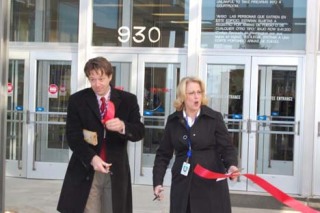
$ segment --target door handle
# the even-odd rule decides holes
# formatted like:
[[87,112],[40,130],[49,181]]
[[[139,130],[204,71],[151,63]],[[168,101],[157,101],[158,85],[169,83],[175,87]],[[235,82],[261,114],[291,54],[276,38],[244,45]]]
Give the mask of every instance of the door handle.
[[140,164],[140,175],[141,177],[144,176],[143,169],[143,164],[142,166],[143,160],[143,147],[144,139],[142,139],[141,142],[141,149]]
[[[142,164],[143,160],[143,148],[144,144],[143,146],[144,142],[144,139],[142,139],[141,142],[141,148],[140,152],[141,150],[140,154],[141,152],[140,161],[140,172],[139,170],[141,178],[143,175],[144,177],[143,168],[143,164],[142,166],[143,162]],[[143,116],[142,115],[141,122],[144,123],[145,123],[145,120]]]
[[27,110],[26,113],[26,124],[30,124],[30,110]]
[[22,142],[23,138],[23,134],[22,136],[23,132],[22,130],[23,126],[23,116],[22,111],[20,114],[18,111],[18,169],[21,170],[22,170],[22,156],[23,140]]
[[318,137],[320,137],[320,122],[318,122]]
[[248,119],[247,124],[247,133],[251,133],[252,132],[251,125],[252,122],[251,119]]

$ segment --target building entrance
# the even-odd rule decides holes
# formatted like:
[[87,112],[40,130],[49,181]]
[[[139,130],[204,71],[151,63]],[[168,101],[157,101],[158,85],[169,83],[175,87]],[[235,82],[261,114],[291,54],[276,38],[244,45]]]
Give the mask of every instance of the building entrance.
[[[244,168],[244,173],[251,173],[256,174],[288,193],[299,193],[298,181],[299,175],[299,150],[303,142],[299,141],[300,131],[300,99],[299,95],[296,91],[300,91],[302,60],[299,58],[283,57],[263,57],[215,56],[204,56],[201,60],[201,66],[200,70],[205,70],[202,74],[207,83],[207,91],[211,101],[210,104],[213,109],[220,111],[223,115],[227,126],[231,134],[234,145],[238,148],[240,167]],[[238,183],[229,183],[232,190],[258,191],[263,190],[250,182],[241,176]]]
[[[299,193],[299,176],[300,156],[299,149],[304,145],[300,138],[300,118],[301,98],[297,92],[301,90],[301,77],[302,59],[291,57],[263,57],[203,56],[200,61],[201,77],[205,80],[210,101],[209,105],[223,114],[234,144],[238,148],[240,167],[244,168],[244,172],[257,174],[288,193]],[[67,100],[72,91],[76,91],[76,84],[71,82],[72,76],[76,79],[78,74],[74,69],[75,58],[70,54],[53,54],[34,53],[29,54],[11,54],[8,81],[8,112],[7,135],[7,164],[6,175],[33,178],[42,178],[63,179],[70,154],[64,134]],[[155,152],[163,132],[167,116],[174,111],[173,104],[175,97],[175,90],[179,80],[186,75],[186,57],[181,55],[123,54],[108,54],[104,55],[113,63],[115,73],[112,83],[118,88],[137,94],[143,121],[146,127],[146,135],[142,141],[135,143],[129,143],[128,150],[133,183],[138,184],[152,184],[152,169]],[[259,188],[241,176],[238,183],[230,183],[231,190],[252,191],[263,191]],[[164,181],[164,185],[170,185],[171,176],[169,167]]]
[[[142,141],[134,143],[128,143],[128,149],[130,166],[132,175],[132,179],[135,184],[152,184],[152,170],[156,149],[163,133],[167,116],[174,111],[173,106],[173,101],[175,100],[176,88],[181,76],[185,76],[186,66],[185,57],[180,55],[136,54],[98,54],[105,57],[111,62],[114,67],[114,74],[113,83],[117,88],[126,90],[137,95],[138,100],[140,107],[141,116],[145,125],[145,137]],[[164,183],[169,185],[171,177],[169,167]],[[94,54],[92,57],[99,56]]]
[[[65,136],[65,129],[66,113],[69,95],[77,90],[77,82],[70,79],[79,79],[78,75],[85,81],[85,76],[80,74],[74,69],[76,60],[72,54],[36,53],[10,53],[10,66],[8,82],[8,103],[7,138],[6,175],[32,178],[63,179],[71,151],[69,150]],[[114,70],[112,83],[117,89],[129,91],[137,95],[143,121],[146,126],[146,138],[140,142],[128,144],[128,151],[133,183],[141,184],[151,184],[152,178],[152,168],[155,151],[165,125],[166,118],[173,110],[173,101],[175,97],[175,89],[181,76],[185,76],[186,64],[185,57],[177,55],[112,54],[98,54],[106,57],[112,63]],[[170,181],[169,168],[167,177]],[[92,53],[91,57],[99,56]]]
[[65,125],[67,102],[68,98],[71,93],[71,86],[72,60],[72,55],[66,54],[50,54],[46,53],[31,53],[30,55],[12,54],[9,65],[8,86],[8,102],[6,154],[7,164],[6,175],[32,178],[63,179],[69,157],[68,145],[65,136]]

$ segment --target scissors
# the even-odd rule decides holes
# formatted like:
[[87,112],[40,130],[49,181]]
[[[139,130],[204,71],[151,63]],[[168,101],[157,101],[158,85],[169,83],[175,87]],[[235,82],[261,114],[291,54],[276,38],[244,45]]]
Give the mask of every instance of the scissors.
[[152,200],[154,201],[160,198],[160,196],[159,195],[155,195],[154,199]]

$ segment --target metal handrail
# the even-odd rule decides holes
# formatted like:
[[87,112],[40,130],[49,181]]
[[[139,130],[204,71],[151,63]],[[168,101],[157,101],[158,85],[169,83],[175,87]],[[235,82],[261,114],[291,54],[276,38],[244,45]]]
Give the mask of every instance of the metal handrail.
[[[280,134],[291,135],[295,135],[295,134],[299,135],[300,122],[298,121],[286,121],[262,120],[252,120],[252,122],[253,122],[260,126],[267,127],[277,127],[286,128],[290,128],[294,129],[291,131],[287,131],[279,130],[280,131],[274,130],[261,130],[257,129],[251,132],[265,134]],[[298,126],[298,128],[295,127]]]

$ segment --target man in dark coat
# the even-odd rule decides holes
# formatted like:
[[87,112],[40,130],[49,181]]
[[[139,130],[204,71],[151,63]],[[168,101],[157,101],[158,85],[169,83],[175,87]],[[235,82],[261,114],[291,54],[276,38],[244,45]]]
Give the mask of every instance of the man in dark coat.
[[[69,163],[63,184],[57,209],[61,213],[79,213],[86,212],[128,213],[132,212],[132,194],[130,172],[127,150],[127,141],[138,141],[142,139],[144,135],[144,126],[141,122],[139,107],[136,96],[130,93],[118,90],[110,85],[113,72],[111,64],[104,57],[98,57],[88,60],[84,70],[92,87],[80,91],[70,96],[67,113],[67,118],[66,133],[69,146],[73,152]],[[85,141],[83,129],[97,135],[97,144]],[[114,103],[115,115],[107,120],[102,122],[106,112]],[[102,112],[98,109],[102,104],[101,97],[105,97],[107,101],[107,109]],[[98,192],[109,198],[101,200],[97,203],[94,194]],[[103,185],[111,181],[111,190],[103,193]],[[100,183],[101,187],[96,187],[97,177],[101,177],[105,182]],[[104,161],[102,155],[107,155]]]

